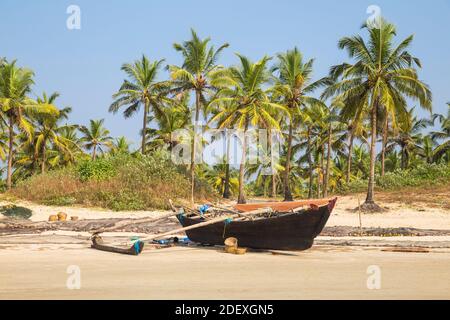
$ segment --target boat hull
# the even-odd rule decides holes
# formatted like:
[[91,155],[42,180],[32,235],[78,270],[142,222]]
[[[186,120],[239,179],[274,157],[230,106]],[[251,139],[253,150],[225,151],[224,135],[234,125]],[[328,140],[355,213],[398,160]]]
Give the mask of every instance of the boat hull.
[[[335,205],[336,199],[332,199],[327,204],[320,206],[314,206],[301,212],[282,215],[269,218],[243,221],[220,222],[196,229],[187,230],[186,233],[190,240],[199,243],[207,245],[223,245],[226,238],[231,237],[237,238],[240,247],[245,247],[259,249],[290,250],[305,250],[310,248],[314,242],[314,238],[318,236],[323,229]],[[185,227],[197,224],[205,220],[182,216],[178,216],[180,223]]]

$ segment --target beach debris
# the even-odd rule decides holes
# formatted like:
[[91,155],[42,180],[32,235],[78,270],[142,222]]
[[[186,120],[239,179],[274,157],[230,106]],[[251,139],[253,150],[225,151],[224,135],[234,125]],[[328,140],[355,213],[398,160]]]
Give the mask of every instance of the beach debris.
[[56,215],[50,215],[48,221],[53,222],[58,221],[58,216]]
[[380,251],[387,252],[396,252],[415,253],[427,253],[431,252],[427,249],[422,247],[395,247],[393,248],[389,248],[383,249]]
[[239,248],[238,245],[238,239],[233,237],[228,237],[224,242],[225,246],[224,250],[226,253],[235,254],[242,255],[240,254],[244,254],[248,251],[247,250],[246,248]]
[[58,221],[66,221],[67,219],[67,214],[63,212],[59,212],[57,215]]
[[238,244],[238,239],[234,237],[231,237],[227,238],[224,242],[224,243],[226,247],[230,247],[237,248]]
[[149,217],[138,219],[123,221],[119,221],[115,223],[111,226],[105,227],[100,228],[92,231],[93,236],[97,235],[104,232],[110,232],[121,229],[128,226],[133,225],[147,223],[152,223],[178,215],[181,212],[176,211],[175,207],[174,207],[172,202],[169,198],[169,202],[171,206],[172,210],[172,212],[167,214],[162,215],[158,217],[153,217],[149,218]]

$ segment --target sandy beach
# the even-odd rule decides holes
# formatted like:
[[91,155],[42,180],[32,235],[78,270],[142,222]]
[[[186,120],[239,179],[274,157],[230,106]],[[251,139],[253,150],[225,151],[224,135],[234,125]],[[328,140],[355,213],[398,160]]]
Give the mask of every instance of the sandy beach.
[[[310,250],[292,256],[263,253],[251,253],[241,256],[225,254],[215,249],[181,248],[163,249],[159,251],[146,251],[138,257],[122,256],[78,247],[62,248],[54,245],[45,247],[28,247],[0,250],[0,299],[7,299],[418,299],[450,299],[450,251],[441,250],[429,253],[409,253],[383,252],[378,249],[348,247],[344,248],[317,246]],[[65,285],[69,277],[68,266],[79,266],[81,283],[80,289],[71,290]],[[381,273],[380,289],[369,289],[367,285],[369,266],[378,266]]]
[[[414,237],[339,237],[319,236],[313,249],[302,252],[289,252],[282,254],[266,252],[251,252],[240,256],[223,253],[220,248],[195,247],[178,247],[159,249],[146,248],[139,257],[127,256],[97,251],[89,248],[88,233],[50,231],[40,234],[0,236],[0,299],[271,299],[450,299],[450,236]],[[362,227],[407,227],[446,230],[450,229],[450,211],[442,208],[425,208],[412,204],[383,203],[390,211],[379,214],[362,214]],[[49,215],[64,210],[69,216],[76,215],[81,219],[97,219],[115,217],[140,217],[161,215],[164,211],[144,212],[114,212],[106,210],[71,207],[49,207],[20,201],[15,203],[33,210],[32,221],[46,221]],[[358,214],[349,210],[355,207],[357,196],[340,197],[327,226],[359,226]],[[67,269],[71,266],[79,267],[81,284],[80,289],[68,289],[67,284],[70,274]],[[367,283],[372,265],[380,270],[380,289],[369,289]],[[128,241],[132,233],[111,233],[108,240]],[[396,247],[421,248],[423,252],[396,252]]]

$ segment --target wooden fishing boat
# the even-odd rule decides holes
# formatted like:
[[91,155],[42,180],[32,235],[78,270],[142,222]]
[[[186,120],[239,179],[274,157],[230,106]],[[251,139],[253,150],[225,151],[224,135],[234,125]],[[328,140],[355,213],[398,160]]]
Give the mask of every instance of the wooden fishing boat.
[[[240,205],[236,205],[235,209],[241,212],[248,212],[257,209],[271,207],[275,212],[269,217],[257,218],[253,220],[233,221],[226,220],[215,223],[199,228],[187,230],[186,233],[190,240],[199,243],[209,245],[223,245],[226,238],[231,237],[237,238],[240,247],[244,247],[260,249],[289,250],[305,250],[310,248],[313,244],[315,237],[317,237],[323,229],[335,205],[337,198],[333,199],[297,201],[298,202],[276,202],[256,203]],[[200,223],[204,221],[201,217],[197,216],[192,217],[184,215],[178,215],[177,218],[183,227],[188,227]]]

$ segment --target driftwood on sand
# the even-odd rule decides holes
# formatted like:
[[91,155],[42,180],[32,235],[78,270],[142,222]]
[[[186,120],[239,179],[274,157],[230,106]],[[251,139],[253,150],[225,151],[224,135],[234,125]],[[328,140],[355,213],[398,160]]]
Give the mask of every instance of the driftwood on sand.
[[50,231],[63,231],[86,232],[94,233],[99,230],[108,230],[110,227],[113,231],[122,232],[151,233],[158,232],[164,232],[178,226],[177,220],[168,220],[170,219],[153,221],[150,219],[131,219],[108,218],[104,219],[90,219],[73,221],[57,222],[48,222],[44,221],[40,222],[33,222],[25,220],[11,219],[6,219],[0,220],[0,235],[17,234],[26,234],[24,233],[35,234]]
[[[125,232],[146,233],[150,234],[161,233],[172,230],[179,226],[179,223],[174,219],[151,221],[156,218],[132,219],[108,218],[106,219],[90,219],[74,221],[56,222],[32,222],[27,220],[11,219],[4,219],[0,220],[0,235],[19,234],[36,234],[48,231],[63,231],[88,232],[93,233],[98,230],[111,230],[119,232]],[[359,236],[362,230],[362,236],[383,236],[387,237],[398,236],[450,236],[450,230],[417,229],[413,228],[364,228],[345,226],[338,226],[334,227],[325,227],[320,236],[342,237],[347,236]]]

